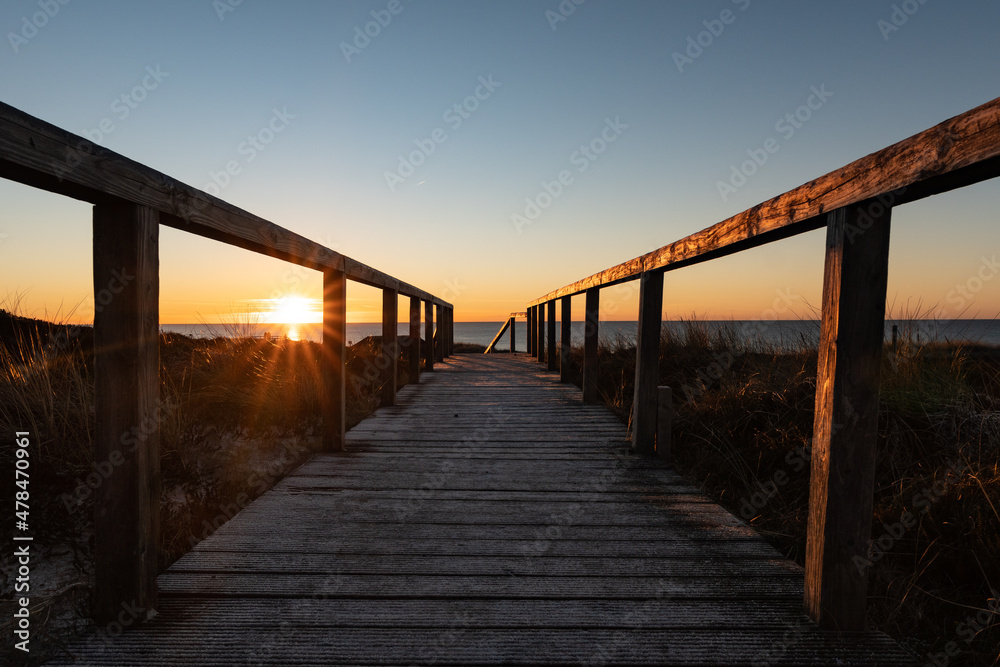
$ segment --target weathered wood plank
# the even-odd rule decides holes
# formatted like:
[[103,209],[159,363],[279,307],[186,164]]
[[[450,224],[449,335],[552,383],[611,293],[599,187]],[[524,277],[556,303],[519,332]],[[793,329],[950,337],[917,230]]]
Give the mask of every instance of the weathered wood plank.
[[637,278],[645,271],[674,269],[722,256],[824,226],[827,212],[878,198],[886,208],[1000,176],[1000,97],[913,136],[867,156],[685,238],[551,292],[531,302],[528,306]]
[[560,335],[559,360],[560,382],[565,383],[571,382],[571,367],[570,363],[571,345],[572,305],[570,296],[560,300],[561,307],[560,320]]
[[398,294],[394,289],[384,288],[382,292],[382,329],[381,344],[379,354],[379,364],[381,368],[381,406],[392,406],[396,403],[398,363],[400,350],[398,342]]
[[878,413],[878,393],[883,343],[891,209],[880,206],[880,213],[875,215],[870,204],[830,212],[828,225],[811,468],[806,567],[806,611],[823,627],[848,631],[863,629],[867,594],[868,546],[872,522],[875,449]]
[[421,350],[421,301],[420,297],[410,296],[409,321],[409,327],[410,349],[408,355],[408,375],[410,384],[419,384],[420,380]]
[[93,208],[93,279],[95,299],[94,338],[95,410],[94,468],[99,471],[108,470],[107,479],[94,491],[95,531],[94,569],[95,573],[94,616],[101,624],[113,620],[125,603],[148,613],[155,609],[157,598],[156,576],[158,569],[160,474],[159,426],[174,406],[162,404],[159,392],[159,255],[159,222],[156,210],[130,203],[109,201]]
[[323,276],[324,291],[323,302],[323,351],[321,371],[323,386],[323,413],[322,417],[323,449],[328,452],[344,450],[346,421],[346,279],[344,272],[333,270],[325,270]]
[[585,302],[585,327],[584,360],[582,384],[583,403],[591,404],[598,403],[597,379],[599,339],[599,315],[600,289],[595,287],[586,291]]
[[547,303],[547,347],[546,356],[547,370],[551,372],[559,370],[559,358],[557,354],[556,321],[556,301],[551,301]]
[[643,272],[640,281],[640,286],[633,407],[632,415],[632,434],[633,448],[641,455],[650,456],[655,453],[655,444],[659,374],[660,340],[662,320],[663,286],[663,271]]

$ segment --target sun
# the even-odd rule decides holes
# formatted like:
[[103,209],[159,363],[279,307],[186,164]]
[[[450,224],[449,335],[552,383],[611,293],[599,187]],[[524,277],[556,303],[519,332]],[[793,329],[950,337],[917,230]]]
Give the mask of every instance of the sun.
[[289,295],[272,300],[271,311],[266,315],[270,323],[299,324],[316,323],[321,313],[316,300],[296,295]]

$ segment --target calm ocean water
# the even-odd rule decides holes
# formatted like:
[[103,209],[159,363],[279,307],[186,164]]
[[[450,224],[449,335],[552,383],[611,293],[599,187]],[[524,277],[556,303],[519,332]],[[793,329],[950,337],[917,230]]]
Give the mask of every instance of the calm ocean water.
[[[1000,320],[923,320],[898,323],[902,335],[912,328],[912,337],[919,342],[937,341],[968,342],[1000,346]],[[739,321],[705,321],[705,325],[712,331],[727,327],[751,339],[767,344],[788,347],[799,347],[803,344],[816,345],[819,335],[819,322],[812,320],[789,320],[773,322]],[[287,337],[320,342],[322,337],[322,326],[317,324],[293,325],[268,324],[253,326],[252,335],[262,336],[267,332],[273,337]],[[488,345],[499,330],[501,322],[455,322],[455,342]],[[188,324],[162,325],[161,329],[197,337],[223,336],[228,334],[223,325]],[[600,334],[602,339],[612,341],[619,337],[631,342],[635,340],[637,322],[601,322]],[[347,324],[347,337],[350,345],[368,336],[381,335],[381,324]],[[518,351],[526,352],[526,325],[524,321],[517,321],[515,339]],[[583,322],[574,322],[571,328],[573,345],[582,344],[584,332]],[[667,321],[664,326],[679,332],[683,330],[684,322]],[[509,332],[498,343],[498,349],[509,350]],[[886,339],[890,340],[892,320],[886,323]],[[408,334],[408,325],[404,324],[399,327],[399,335]]]

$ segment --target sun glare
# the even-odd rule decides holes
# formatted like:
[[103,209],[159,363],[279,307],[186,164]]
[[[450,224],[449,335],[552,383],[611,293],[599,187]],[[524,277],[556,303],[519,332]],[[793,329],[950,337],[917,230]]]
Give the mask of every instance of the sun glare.
[[271,312],[265,314],[270,323],[294,324],[307,324],[321,321],[321,311],[313,299],[309,299],[305,297],[291,295],[272,300]]

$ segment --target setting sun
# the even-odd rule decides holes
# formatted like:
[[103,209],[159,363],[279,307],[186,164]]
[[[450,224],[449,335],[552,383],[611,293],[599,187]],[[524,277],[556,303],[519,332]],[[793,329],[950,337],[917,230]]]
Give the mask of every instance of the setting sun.
[[269,300],[270,310],[262,314],[268,323],[300,324],[317,323],[322,322],[322,312],[320,304],[316,300],[296,295],[291,295]]

